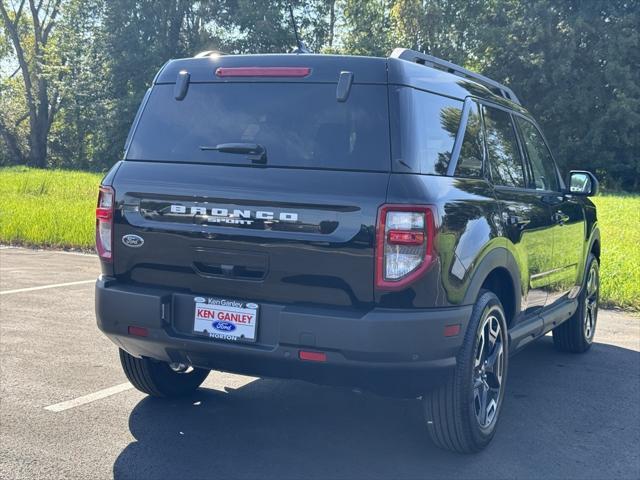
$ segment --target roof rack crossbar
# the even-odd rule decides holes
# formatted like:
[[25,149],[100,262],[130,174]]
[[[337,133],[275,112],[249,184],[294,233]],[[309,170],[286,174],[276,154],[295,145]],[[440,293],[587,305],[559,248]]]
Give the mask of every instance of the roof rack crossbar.
[[395,58],[421,64],[451,73],[474,81],[498,93],[505,98],[519,104],[521,103],[513,91],[508,87],[482,75],[455,64],[427,54],[404,48],[395,48],[389,58]]

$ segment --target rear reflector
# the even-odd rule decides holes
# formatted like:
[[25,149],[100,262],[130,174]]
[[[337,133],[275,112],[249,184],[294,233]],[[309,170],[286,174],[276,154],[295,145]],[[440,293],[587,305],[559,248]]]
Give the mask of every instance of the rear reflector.
[[445,326],[444,331],[444,336],[447,337],[457,336],[460,332],[461,328],[461,324],[457,324],[453,325],[449,325]]
[[132,326],[128,326],[128,333],[131,335],[146,337],[148,336],[148,329],[143,327]]
[[321,362],[326,362],[327,358],[326,353],[322,352],[304,351],[300,350],[299,353],[299,358],[302,360]]
[[220,67],[216,69],[216,76],[221,77],[305,77],[309,75],[311,71],[311,69],[307,67]]

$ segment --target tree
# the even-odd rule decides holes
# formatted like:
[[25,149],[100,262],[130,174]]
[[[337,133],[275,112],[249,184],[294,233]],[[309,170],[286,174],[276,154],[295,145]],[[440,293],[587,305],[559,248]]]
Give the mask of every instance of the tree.
[[343,0],[340,5],[344,18],[342,45],[345,53],[360,55],[386,56],[395,45],[392,39],[391,29],[392,25],[390,14],[393,6],[393,0]]
[[92,169],[104,168],[96,154],[106,142],[104,124],[110,113],[108,109],[109,102],[105,93],[107,86],[101,55],[97,32],[102,22],[103,0],[69,0],[59,21],[57,28],[57,51],[64,60],[65,70],[64,82],[59,85],[60,107],[52,125],[49,138],[49,165],[57,167]]
[[475,20],[482,10],[487,8],[488,3],[477,0],[442,0],[432,1],[410,0],[396,0],[391,8],[392,36],[398,45],[427,53],[460,64],[468,64],[472,63],[474,51],[479,29],[484,26]]
[[[57,18],[60,12],[62,0],[37,1],[33,0],[21,0],[17,6],[6,0],[1,0],[0,11],[4,28],[15,52],[23,82],[26,107],[25,117],[29,119],[28,150],[26,154],[20,149],[20,144],[16,134],[7,120],[0,117],[0,131],[10,152],[19,162],[41,167],[47,166],[47,144],[49,132],[59,106],[59,95],[54,81],[60,79],[56,71],[56,54],[50,50],[50,43]],[[20,118],[15,122],[16,126],[21,123]]]
[[640,136],[637,131],[640,120],[640,37],[637,26],[640,22],[640,6],[637,1],[617,0],[601,0],[558,2],[546,0],[498,0],[493,7],[485,9],[477,20],[492,27],[480,31],[477,40],[477,59],[482,72],[499,81],[511,84],[520,98],[541,124],[556,158],[564,171],[574,168],[594,170],[611,187],[638,191],[640,175]]

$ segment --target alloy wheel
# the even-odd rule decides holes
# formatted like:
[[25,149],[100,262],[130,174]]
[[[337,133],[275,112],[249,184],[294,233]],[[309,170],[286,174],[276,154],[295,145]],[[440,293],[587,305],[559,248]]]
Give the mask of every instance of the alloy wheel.
[[599,280],[597,267],[595,261],[591,266],[588,274],[586,287],[585,306],[583,329],[585,340],[590,343],[592,342],[595,331],[595,327],[597,319],[598,309]]
[[473,374],[473,410],[479,425],[483,428],[489,428],[497,417],[503,380],[505,359],[504,354],[505,337],[498,317],[502,313],[495,308],[487,314],[478,335],[475,352]]

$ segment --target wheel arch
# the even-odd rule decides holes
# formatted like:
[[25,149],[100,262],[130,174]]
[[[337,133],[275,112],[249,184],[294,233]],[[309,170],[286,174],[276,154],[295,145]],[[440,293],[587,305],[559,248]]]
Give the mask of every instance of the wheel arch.
[[512,254],[506,248],[498,247],[484,256],[475,269],[464,299],[464,304],[474,304],[481,290],[486,289],[490,290],[501,299],[507,318],[507,325],[511,326],[520,313],[522,293],[519,270]]

